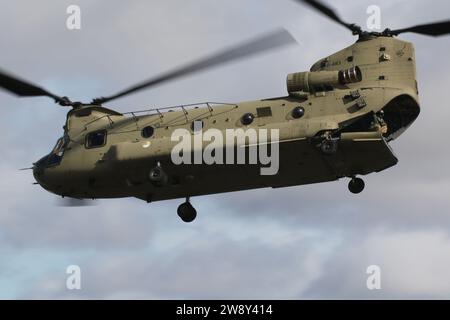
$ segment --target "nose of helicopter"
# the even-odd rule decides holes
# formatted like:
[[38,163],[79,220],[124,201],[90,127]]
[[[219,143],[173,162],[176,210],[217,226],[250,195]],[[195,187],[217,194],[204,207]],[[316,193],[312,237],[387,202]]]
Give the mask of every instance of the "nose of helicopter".
[[33,164],[33,166],[32,171],[33,169],[33,175],[37,183],[44,187],[46,186],[44,173],[45,169],[45,165],[43,165],[47,162],[48,156],[45,156],[43,157]]
[[56,192],[56,187],[60,182],[60,176],[58,172],[55,167],[56,166],[51,166],[52,155],[46,155],[33,164],[33,175],[37,183],[47,190],[52,192]]
[[68,195],[68,189],[72,188],[71,179],[67,175],[61,166],[60,159],[53,154],[50,154],[43,157],[33,164],[32,170],[34,178],[39,185],[46,190],[55,194],[60,195]]

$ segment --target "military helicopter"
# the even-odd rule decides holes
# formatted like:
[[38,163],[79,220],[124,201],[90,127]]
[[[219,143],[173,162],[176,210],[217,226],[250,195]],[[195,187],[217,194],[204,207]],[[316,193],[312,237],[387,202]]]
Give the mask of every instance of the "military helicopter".
[[[450,21],[429,24],[394,30],[387,29],[382,32],[363,31],[359,26],[345,22],[331,9],[317,0],[296,0],[310,6],[351,31],[358,39],[354,44],[314,63],[309,71],[293,73],[287,76],[287,96],[240,103],[205,103],[122,113],[103,106],[112,100],[221,64],[296,42],[286,30],[280,30],[205,59],[133,86],[114,95],[94,99],[91,103],[74,102],[5,72],[0,72],[0,87],[21,97],[47,96],[63,107],[69,107],[63,134],[50,153],[33,164],[33,174],[38,184],[52,193],[71,199],[90,199],[135,197],[148,202],[179,198],[187,199],[178,208],[177,213],[184,222],[192,222],[198,215],[189,197],[266,187],[276,188],[339,180],[349,178],[348,189],[355,194],[362,192],[366,183],[358,176],[381,171],[395,165],[398,161],[388,143],[401,135],[415,121],[420,111],[413,44],[395,38],[401,33],[412,32],[425,35],[438,36],[450,33]],[[277,129],[278,139],[259,143],[257,148],[277,145],[279,152],[279,169],[275,175],[261,175],[259,170],[261,166],[249,163],[226,165],[220,163],[206,164],[174,164],[171,157],[175,143],[171,137],[175,130],[182,128],[189,131],[194,139],[198,130],[216,129],[222,132],[228,129]],[[248,152],[251,146],[246,139],[223,148],[243,148]],[[201,142],[200,152],[207,147]]]

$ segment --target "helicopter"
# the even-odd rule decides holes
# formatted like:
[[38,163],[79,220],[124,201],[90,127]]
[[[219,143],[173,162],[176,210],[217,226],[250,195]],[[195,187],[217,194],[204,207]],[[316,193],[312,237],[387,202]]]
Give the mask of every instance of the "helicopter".
[[[61,106],[70,108],[67,114],[63,134],[51,152],[34,163],[32,169],[36,183],[48,191],[67,199],[99,199],[133,197],[149,202],[181,198],[186,199],[177,209],[178,216],[185,222],[192,222],[198,215],[189,198],[196,196],[269,187],[277,188],[333,181],[349,177],[348,190],[356,195],[364,190],[365,183],[361,176],[387,169],[397,164],[398,160],[389,143],[405,132],[419,116],[420,110],[414,44],[395,38],[400,34],[408,32],[432,36],[450,34],[450,21],[427,24],[396,30],[386,29],[381,32],[364,31],[360,26],[345,22],[330,8],[317,0],[296,0],[320,12],[352,32],[357,38],[355,43],[314,63],[309,71],[290,73],[286,79],[287,96],[237,103],[214,103],[210,102],[121,113],[105,106],[112,100],[222,64],[295,43],[294,39],[286,30],[282,29],[130,87],[111,96],[96,98],[89,103],[71,101],[68,97],[56,95],[47,90],[4,71],[0,71],[0,87],[20,97],[46,96]],[[218,143],[215,153],[223,149],[232,152],[232,161],[241,150],[249,157],[252,150],[268,149],[279,157],[277,172],[269,175],[260,174],[261,164],[251,162],[226,164],[218,161],[211,163],[173,163],[173,151],[179,141],[173,139],[173,133],[181,128],[187,140],[195,140],[199,133],[214,129],[217,134],[230,130],[241,130],[245,136],[247,130],[275,130],[276,136],[254,142],[248,136],[226,144]],[[209,146],[202,140],[197,149],[183,150],[183,156],[205,151]]]

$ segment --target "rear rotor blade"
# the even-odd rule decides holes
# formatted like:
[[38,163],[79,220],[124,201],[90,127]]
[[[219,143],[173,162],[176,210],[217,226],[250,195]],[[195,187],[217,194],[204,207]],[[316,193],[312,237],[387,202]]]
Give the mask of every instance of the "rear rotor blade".
[[445,35],[450,33],[450,20],[446,21],[436,23],[426,24],[411,27],[402,29],[392,30],[390,32],[391,34],[396,35],[403,33],[410,32],[426,35],[433,36],[438,36]]
[[342,25],[350,30],[355,34],[359,34],[361,32],[361,28],[355,24],[351,24],[347,23],[340,18],[336,13],[335,11],[330,8],[319,1],[315,0],[295,0],[298,2],[302,2],[307,4],[323,14],[327,16],[336,22]]
[[93,100],[93,104],[101,104],[112,100],[135,92],[144,89],[172,80],[203,70],[232,61],[240,59],[279,47],[297,42],[286,30],[282,29],[259,38],[242,45],[233,48],[186,66],[167,73],[136,85],[109,97],[98,98]]
[[67,97],[60,97],[51,93],[48,91],[24,80],[22,80],[17,77],[0,70],[0,87],[18,96],[22,97],[45,96],[49,97],[53,99],[57,102],[63,105],[67,105],[68,101]]

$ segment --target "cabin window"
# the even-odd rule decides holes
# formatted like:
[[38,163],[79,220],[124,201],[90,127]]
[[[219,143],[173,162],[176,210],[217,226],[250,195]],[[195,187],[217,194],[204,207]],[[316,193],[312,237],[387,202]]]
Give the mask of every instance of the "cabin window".
[[86,140],[86,145],[85,143],[86,148],[94,148],[104,146],[106,143],[107,130],[100,130],[98,131],[92,132],[87,135]]
[[305,109],[303,107],[299,106],[298,106],[293,109],[291,114],[294,119],[298,119],[304,116],[305,112]]
[[154,132],[154,127],[152,126],[147,126],[143,128],[141,132],[142,137],[147,138],[149,138],[153,136]]
[[241,123],[244,125],[249,125],[253,122],[254,118],[254,115],[251,113],[247,113],[243,115],[241,119]]

